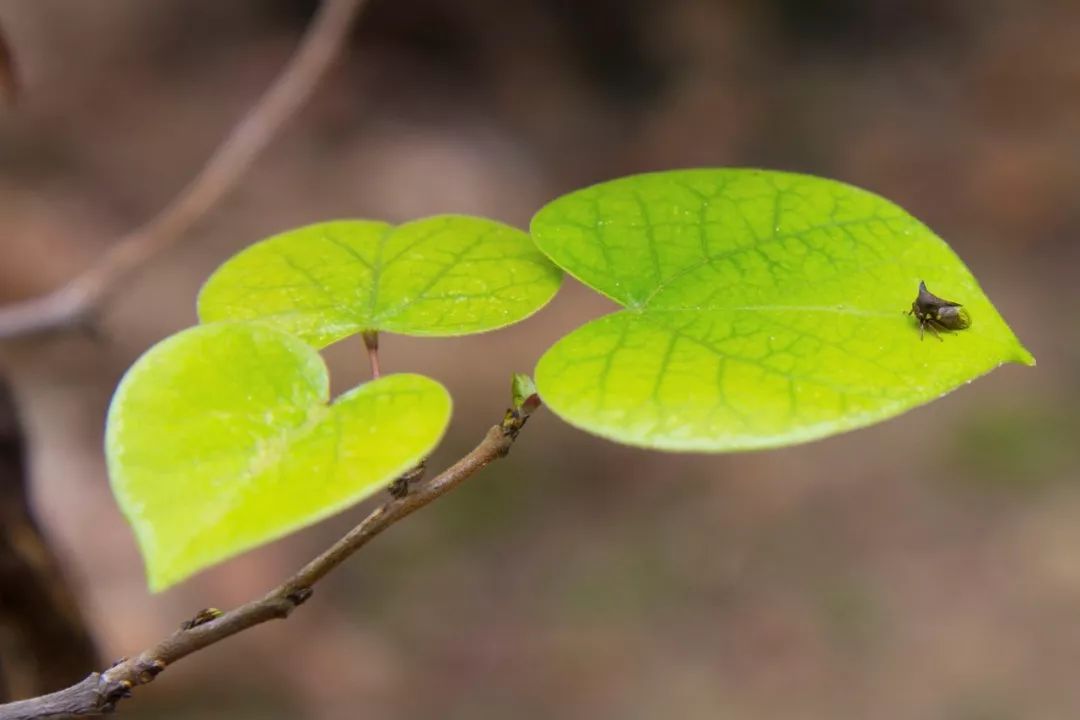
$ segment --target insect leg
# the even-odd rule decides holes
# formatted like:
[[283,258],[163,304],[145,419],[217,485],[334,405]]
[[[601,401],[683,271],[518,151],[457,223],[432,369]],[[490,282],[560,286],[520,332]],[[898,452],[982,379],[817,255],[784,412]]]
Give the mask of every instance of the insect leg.
[[928,317],[925,321],[925,327],[940,341],[944,341],[939,331],[940,330],[948,331],[948,328],[934,319]]

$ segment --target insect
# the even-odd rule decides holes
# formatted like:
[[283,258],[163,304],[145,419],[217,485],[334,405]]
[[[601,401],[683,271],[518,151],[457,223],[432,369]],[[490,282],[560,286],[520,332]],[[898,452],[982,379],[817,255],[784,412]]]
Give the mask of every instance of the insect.
[[925,282],[920,281],[918,297],[912,302],[911,310],[904,314],[914,315],[919,324],[920,338],[923,339],[924,331],[928,330],[941,340],[939,331],[963,330],[971,326],[970,316],[961,304],[946,300],[931,293],[926,287]]

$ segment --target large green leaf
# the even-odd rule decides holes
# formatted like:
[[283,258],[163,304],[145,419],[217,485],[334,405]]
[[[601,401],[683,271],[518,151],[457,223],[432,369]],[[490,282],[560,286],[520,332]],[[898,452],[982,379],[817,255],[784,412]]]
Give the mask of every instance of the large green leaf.
[[134,529],[145,561],[150,587],[159,591],[212,564],[328,516],[380,490],[427,455],[440,440],[451,414],[449,393],[435,381],[419,375],[391,375],[359,386],[328,405],[328,372],[318,353],[296,338],[266,326],[238,323],[217,323],[190,328],[159,343],[136,362],[121,382],[109,411],[106,448],[112,487],[121,507]]
[[363,330],[384,330],[408,335],[453,336],[492,330],[520,321],[548,303],[559,287],[562,273],[537,250],[526,233],[489,219],[446,214],[395,226],[380,221],[348,220],[320,223],[285,232],[248,247],[223,264],[204,285],[198,301],[201,321],[252,320],[264,321],[320,347]]
[[[604,183],[559,198],[542,209],[531,222],[534,241],[558,266],[627,308],[591,322],[564,337],[542,356],[535,377],[543,402],[570,423],[616,441],[661,449],[717,451],[771,447],[805,441],[876,422],[938,397],[1005,362],[1035,364],[956,255],[934,233],[897,206],[871,193],[837,182],[797,174],[739,169],[703,169],[640,175]],[[935,294],[963,304],[973,321],[970,328],[922,340],[915,320],[906,316],[922,279]]]

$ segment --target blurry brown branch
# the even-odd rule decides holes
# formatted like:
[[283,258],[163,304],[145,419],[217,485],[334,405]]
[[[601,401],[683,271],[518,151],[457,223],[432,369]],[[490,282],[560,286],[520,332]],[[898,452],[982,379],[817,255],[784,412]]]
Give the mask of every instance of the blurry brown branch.
[[0,702],[16,697],[40,694],[68,684],[82,677],[88,668],[98,664],[99,658],[89,632],[79,612],[76,595],[31,511],[28,487],[29,473],[21,421],[4,380],[0,376]]
[[223,613],[211,609],[203,610],[168,637],[133,658],[124,659],[105,671],[93,673],[77,684],[57,692],[0,706],[0,720],[59,720],[97,716],[113,711],[119,701],[130,695],[134,687],[149,683],[171,664],[195,652],[249,628],[271,620],[285,618],[309,598],[316,583],[384,530],[453,489],[495,460],[506,455],[535,406],[507,411],[502,423],[490,428],[482,441],[453,465],[429,481],[419,485],[403,497],[393,499],[372,512],[357,526],[290,578],[262,598]]
[[15,104],[20,94],[21,84],[14,53],[2,27],[0,27],[0,103]]
[[157,216],[116,241],[98,261],[65,285],[43,296],[0,308],[0,340],[79,324],[108,296],[119,288],[121,279],[139,268],[151,258],[174,244],[227,194],[282,127],[308,99],[317,83],[343,47],[364,0],[324,0],[295,53],[279,76],[218,147],[198,174]]

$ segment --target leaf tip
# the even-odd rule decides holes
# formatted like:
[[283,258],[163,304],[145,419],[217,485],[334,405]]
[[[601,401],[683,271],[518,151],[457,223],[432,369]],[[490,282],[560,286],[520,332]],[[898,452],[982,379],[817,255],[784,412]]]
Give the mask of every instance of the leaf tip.
[[177,584],[184,578],[175,576],[156,567],[148,561],[145,569],[147,588],[150,593],[156,595],[161,593]]

